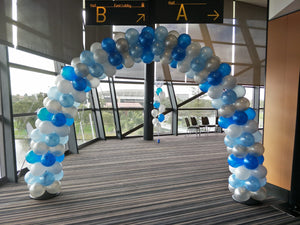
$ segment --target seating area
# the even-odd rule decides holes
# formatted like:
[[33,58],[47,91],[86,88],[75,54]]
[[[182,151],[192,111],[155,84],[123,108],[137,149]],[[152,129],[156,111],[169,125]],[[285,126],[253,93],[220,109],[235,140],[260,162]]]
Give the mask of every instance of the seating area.
[[[200,134],[202,133],[217,132],[222,132],[222,128],[218,126],[218,117],[216,117],[216,121],[215,124],[210,124],[209,119],[208,117],[204,116],[199,118],[199,124],[197,118],[193,116],[191,116],[190,119],[186,117],[185,120],[186,125],[187,129],[187,134],[195,134],[198,136],[202,135]],[[214,130],[210,129],[208,128],[214,128]]]

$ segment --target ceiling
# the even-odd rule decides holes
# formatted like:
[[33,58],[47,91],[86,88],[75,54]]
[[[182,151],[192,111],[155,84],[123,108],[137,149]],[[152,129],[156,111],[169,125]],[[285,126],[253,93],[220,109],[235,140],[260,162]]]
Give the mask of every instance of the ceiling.
[[267,7],[268,0],[237,0],[235,1],[244,2],[250,4],[251,4],[263,7]]

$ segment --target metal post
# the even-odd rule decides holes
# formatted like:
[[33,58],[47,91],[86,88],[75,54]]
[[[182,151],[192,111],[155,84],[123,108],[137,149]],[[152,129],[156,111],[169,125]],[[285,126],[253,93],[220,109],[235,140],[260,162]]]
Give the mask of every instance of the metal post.
[[78,152],[79,154],[77,141],[75,128],[74,124],[70,127],[69,142],[68,140],[69,151],[74,154],[78,154]]
[[153,108],[154,85],[154,62],[153,62],[149,64],[146,64],[145,70],[144,89],[144,140],[153,140],[153,130],[152,117],[151,112]]
[[4,144],[6,164],[6,174],[9,181],[13,182],[17,182],[17,178],[16,157],[15,148],[14,127],[13,120],[12,101],[11,90],[10,77],[8,59],[8,51],[7,46],[0,45],[0,81],[2,94],[1,94],[3,107],[3,122],[4,140]]
[[176,99],[174,89],[172,82],[173,81],[167,81],[167,86],[169,95],[172,108],[172,134],[177,136],[178,134],[178,108]]
[[254,89],[253,94],[253,109],[255,110],[256,114],[256,116],[254,120],[257,122],[259,122],[259,116],[260,100],[260,87],[258,86],[256,86],[252,89]]

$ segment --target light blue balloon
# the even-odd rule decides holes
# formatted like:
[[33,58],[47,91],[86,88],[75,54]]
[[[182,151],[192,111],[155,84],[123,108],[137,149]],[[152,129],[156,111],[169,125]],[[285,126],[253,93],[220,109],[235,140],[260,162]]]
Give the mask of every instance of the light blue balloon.
[[60,139],[59,135],[58,135],[55,133],[49,133],[51,134],[47,134],[45,137],[45,142],[48,146],[53,147],[59,144]]
[[261,142],[262,140],[262,133],[261,135],[260,131],[256,131],[256,132],[252,134],[254,138],[254,142]]
[[62,77],[67,80],[72,81],[76,79],[77,77],[77,76],[73,67],[71,66],[66,66],[62,68],[61,73]]
[[241,136],[237,138],[237,142],[238,144],[246,147],[250,147],[251,146],[255,143],[253,135],[251,133],[244,132]]
[[260,183],[259,179],[253,176],[250,176],[245,182],[245,188],[248,190],[252,192],[255,192],[259,190],[261,186]]
[[135,43],[137,44],[132,45],[129,50],[130,55],[134,58],[141,58],[143,54],[143,48],[141,44],[139,43]]
[[231,148],[235,146],[236,144],[236,139],[234,138],[229,137],[231,136],[226,135],[224,139],[224,142],[226,146]]
[[40,177],[32,175],[30,171],[29,171],[25,174],[24,179],[24,180],[27,184],[31,184],[38,183],[40,182]]
[[35,142],[43,142],[45,139],[45,135],[41,133],[39,129],[36,129],[32,130],[32,131],[30,135],[30,138]]
[[98,63],[95,63],[93,66],[89,67],[90,74],[94,77],[101,77],[104,72],[104,69],[102,65]]
[[48,91],[47,94],[47,96],[52,100],[58,100],[62,93],[59,92],[56,86],[51,87]]
[[234,103],[236,101],[237,97],[236,93],[233,90],[229,89],[231,90],[227,90],[224,92],[223,93],[221,97],[221,98],[224,103],[225,104],[229,105]]
[[153,54],[156,55],[160,55],[164,53],[165,47],[164,42],[160,41],[155,41],[152,46],[151,49]]
[[212,107],[214,107],[216,109],[220,109],[224,104],[222,100],[223,99],[218,98],[220,99],[214,99],[211,101],[212,105]]
[[84,50],[86,51],[81,52],[80,57],[80,61],[88,66],[93,66],[95,63],[93,55],[94,54],[90,51]]
[[70,126],[74,123],[74,119],[72,118],[67,118],[66,121],[66,125]]
[[235,175],[236,174],[231,174],[228,179],[229,184],[233,187],[236,188],[244,186],[244,181],[242,180],[237,179]]
[[60,181],[63,177],[64,176],[64,172],[62,171],[59,173],[54,175],[54,177],[56,181]]
[[69,139],[69,136],[67,135],[68,136],[60,137],[60,139],[59,143],[64,145],[65,143],[66,145]]
[[59,100],[60,104],[64,107],[72,107],[74,103],[74,97],[72,95],[68,94],[62,94],[61,96],[60,94]]
[[191,64],[191,66],[190,64],[192,70],[198,73],[204,69],[206,64],[204,63],[206,63],[204,59],[202,57],[199,56],[195,57],[193,60],[192,58]]
[[211,48],[206,46],[206,47],[201,48],[199,56],[205,60],[206,61],[212,57],[213,56],[213,52]]
[[138,40],[139,36],[139,32],[135,29],[133,28],[128,29],[125,33],[125,37],[129,44],[131,45],[135,44]]
[[195,73],[194,71],[190,70],[185,74],[187,78],[192,79],[194,79]]
[[55,177],[53,173],[47,171],[40,177],[40,181],[39,183],[44,186],[48,186],[52,184],[55,180]]
[[167,28],[164,27],[164,26],[160,26],[156,28],[155,31],[155,39],[159,41],[164,41],[167,36],[168,36],[168,32]]

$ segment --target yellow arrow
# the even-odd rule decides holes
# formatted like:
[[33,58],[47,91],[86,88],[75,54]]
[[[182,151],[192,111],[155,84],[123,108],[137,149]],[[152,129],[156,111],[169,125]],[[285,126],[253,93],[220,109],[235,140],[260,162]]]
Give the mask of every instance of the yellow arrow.
[[218,12],[215,10],[214,11],[215,14],[208,14],[208,16],[214,16],[216,18],[212,19],[215,21],[219,16]]
[[135,22],[137,23],[141,20],[145,21],[145,14],[138,14],[136,15],[140,16],[138,20]]

